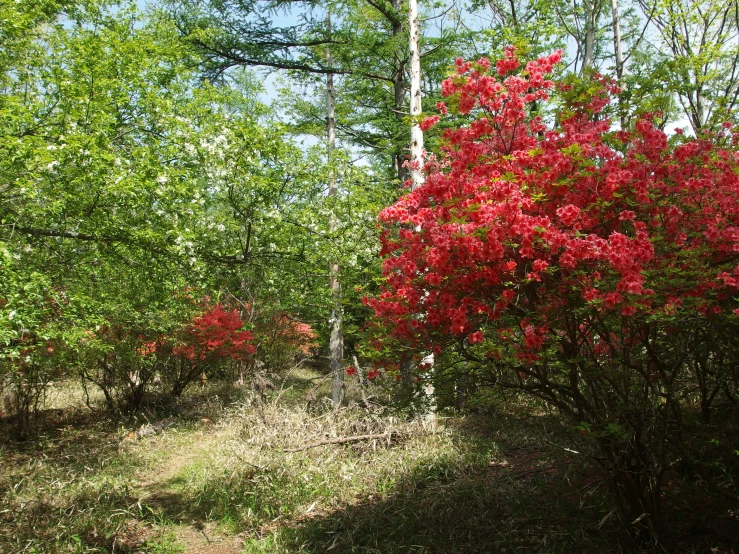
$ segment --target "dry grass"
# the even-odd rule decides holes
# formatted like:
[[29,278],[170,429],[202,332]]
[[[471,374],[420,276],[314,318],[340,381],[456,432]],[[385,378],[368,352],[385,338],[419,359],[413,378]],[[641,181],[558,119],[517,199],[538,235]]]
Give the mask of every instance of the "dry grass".
[[[390,553],[397,552],[479,553],[492,552],[591,553],[654,552],[634,545],[612,516],[606,492],[582,456],[564,449],[575,450],[575,438],[550,415],[515,417],[507,410],[461,418],[447,413],[439,432],[430,434],[418,421],[382,408],[365,409],[357,382],[348,382],[349,407],[333,411],[325,400],[329,382],[313,371],[297,368],[266,397],[250,391],[234,396],[232,391],[213,387],[184,399],[182,416],[164,433],[129,442],[120,439],[151,415],[121,422],[71,404],[48,421],[35,439],[25,444],[6,443],[0,447],[0,552],[54,553],[59,552],[147,552],[152,553],[203,552],[209,554],[340,552]],[[677,551],[732,553],[735,527],[711,528],[711,536],[685,537]],[[298,452],[285,451],[340,436],[385,434],[381,439],[326,445]],[[379,385],[365,392],[376,400],[386,393]]]
[[51,384],[46,388],[43,400],[42,409],[57,410],[59,409],[67,411],[72,410],[80,411],[86,409],[88,404],[93,405],[97,404],[102,405],[104,401],[103,393],[96,387],[91,386],[85,391],[77,381],[59,381]]

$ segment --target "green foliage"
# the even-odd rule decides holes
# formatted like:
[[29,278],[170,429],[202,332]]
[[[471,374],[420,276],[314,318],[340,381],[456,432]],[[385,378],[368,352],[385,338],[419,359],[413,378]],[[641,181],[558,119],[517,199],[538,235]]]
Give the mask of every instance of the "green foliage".
[[[192,314],[193,303],[183,302],[183,290],[196,299],[229,288],[245,301],[276,302],[294,313],[317,286],[308,276],[334,249],[325,238],[325,221],[316,205],[325,201],[320,157],[300,151],[284,139],[281,125],[267,119],[267,109],[254,99],[260,89],[247,73],[226,89],[199,82],[191,67],[196,57],[182,41],[169,18],[147,17],[130,7],[78,9],[73,20],[34,19],[18,46],[17,66],[5,69],[0,107],[0,272],[4,285],[0,297],[0,374],[15,375],[15,392],[34,390],[49,378],[30,378],[37,350],[49,367],[78,368],[87,380],[116,389],[145,365],[137,351],[142,340],[171,332]],[[108,366],[117,359],[112,383],[99,368]]]

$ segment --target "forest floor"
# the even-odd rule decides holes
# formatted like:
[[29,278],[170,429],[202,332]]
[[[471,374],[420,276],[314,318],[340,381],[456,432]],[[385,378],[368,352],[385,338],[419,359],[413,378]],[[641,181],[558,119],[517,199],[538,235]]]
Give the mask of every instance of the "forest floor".
[[[0,447],[0,553],[117,552],[208,554],[342,552],[391,553],[396,552],[473,553],[502,552],[581,553],[655,552],[664,550],[636,546],[619,525],[596,473],[577,449],[574,434],[547,415],[520,417],[509,409],[485,410],[463,417],[442,413],[440,429],[432,433],[418,422],[384,410],[364,408],[358,401],[336,412],[323,397],[329,383],[315,372],[299,369],[265,397],[250,391],[213,387],[188,395],[177,409],[177,415],[148,411],[133,419],[114,419],[75,404],[46,409],[36,437],[24,443],[5,442]],[[679,551],[733,553],[737,527],[704,515],[699,509],[679,528],[685,532]],[[135,431],[150,420],[169,418],[171,424],[158,433],[136,438]],[[314,445],[351,436],[371,436],[362,440]],[[358,399],[358,390],[349,387],[349,397]]]

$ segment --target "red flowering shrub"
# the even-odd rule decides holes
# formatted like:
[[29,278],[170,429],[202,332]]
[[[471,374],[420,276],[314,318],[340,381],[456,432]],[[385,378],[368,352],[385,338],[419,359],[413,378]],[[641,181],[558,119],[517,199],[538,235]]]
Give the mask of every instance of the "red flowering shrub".
[[258,338],[257,345],[257,357],[273,369],[281,369],[294,362],[295,358],[307,357],[311,355],[313,350],[318,347],[317,336],[315,332],[309,324],[299,321],[288,313],[265,310],[261,313],[255,314],[254,321],[255,332]]
[[[252,305],[248,303],[242,306],[243,320],[239,310],[226,308],[220,304],[207,308],[178,331],[166,336],[160,336],[141,345],[138,350],[142,356],[156,358],[157,370],[172,387],[172,393],[179,396],[190,383],[197,380],[203,372],[224,377],[224,370],[229,368],[242,383],[248,370],[253,370],[256,359],[278,370],[296,356],[308,356],[317,345],[316,336],[310,325],[298,321],[284,313],[271,311],[255,312]],[[249,319],[250,330],[244,329],[245,319]]]
[[[457,62],[457,73],[442,83],[447,101],[440,109],[470,115],[470,124],[444,132],[442,152],[426,161],[426,183],[381,212],[385,288],[379,297],[367,300],[378,316],[378,324],[402,345],[410,345],[419,353],[430,350],[462,356],[493,377],[498,386],[538,396],[557,408],[575,424],[586,425],[625,521],[634,521],[655,534],[662,526],[661,492],[667,468],[677,459],[696,461],[683,433],[684,414],[699,406],[707,419],[717,397],[736,403],[739,272],[739,136],[729,128],[717,135],[695,139],[676,137],[674,146],[646,115],[630,130],[614,131],[602,112],[617,88],[600,76],[585,89],[547,79],[561,53],[521,65],[510,48],[492,73],[490,61]],[[562,101],[551,122],[538,115],[555,92]]]
[[190,322],[173,332],[139,344],[137,351],[142,358],[150,360],[153,365],[148,374],[160,373],[163,380],[170,384],[173,395],[180,395],[188,385],[197,380],[205,372],[218,372],[225,363],[234,362],[244,362],[256,353],[255,336],[251,331],[243,329],[244,325],[238,310],[229,310],[217,304],[192,317]]
[[312,350],[318,346],[317,340],[317,335],[309,324],[297,321],[284,315],[282,325],[279,325],[278,338],[288,349],[292,349],[301,355],[306,356],[310,356]]
[[219,304],[204,313],[194,318],[192,322],[183,330],[180,344],[173,349],[173,353],[193,361],[214,361],[228,358],[237,360],[256,353],[256,348],[252,343],[254,336],[251,332],[242,329],[244,324],[237,310],[227,311]]

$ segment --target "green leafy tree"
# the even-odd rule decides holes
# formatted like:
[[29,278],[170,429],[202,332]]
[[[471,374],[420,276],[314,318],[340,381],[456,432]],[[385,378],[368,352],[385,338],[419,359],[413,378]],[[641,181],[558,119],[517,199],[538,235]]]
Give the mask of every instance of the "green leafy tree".
[[5,67],[0,108],[0,196],[0,241],[5,279],[0,298],[2,372],[17,391],[40,381],[19,361],[32,356],[52,342],[58,367],[74,367],[69,361],[76,356],[83,378],[110,391],[110,406],[141,378],[129,378],[142,362],[137,351],[143,341],[177,327],[192,314],[193,307],[179,296],[184,289],[200,297],[234,284],[263,285],[293,307],[311,286],[302,273],[312,251],[310,212],[323,191],[315,176],[316,159],[289,145],[278,126],[266,120],[267,111],[254,100],[257,88],[247,75],[235,86],[224,90],[200,83],[191,68],[198,58],[182,41],[171,21],[156,17],[146,18],[133,7],[82,10],[66,21],[41,20],[17,47],[16,65]]

